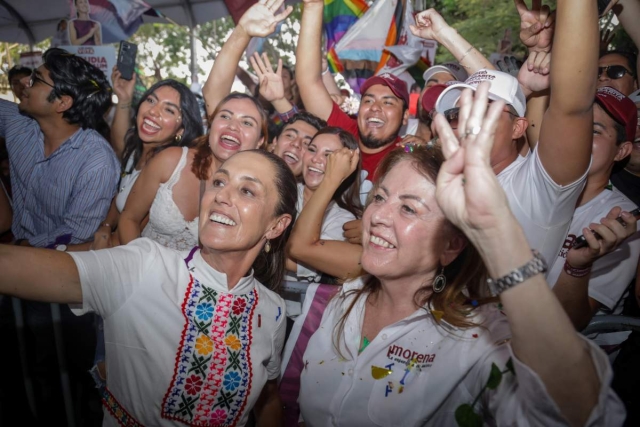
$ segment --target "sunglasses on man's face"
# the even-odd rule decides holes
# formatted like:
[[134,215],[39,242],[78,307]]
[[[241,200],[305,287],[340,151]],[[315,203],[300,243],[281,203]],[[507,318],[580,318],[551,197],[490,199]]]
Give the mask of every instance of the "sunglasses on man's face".
[[616,80],[621,78],[628,74],[631,76],[633,76],[632,72],[621,65],[609,65],[611,66],[598,67],[598,77],[599,79],[604,71],[610,79]]
[[[459,115],[460,107],[455,107],[444,111],[443,115],[450,125],[452,129],[456,130]],[[511,105],[506,105],[503,111],[515,117],[519,117]],[[437,114],[435,108],[432,112],[434,116]]]

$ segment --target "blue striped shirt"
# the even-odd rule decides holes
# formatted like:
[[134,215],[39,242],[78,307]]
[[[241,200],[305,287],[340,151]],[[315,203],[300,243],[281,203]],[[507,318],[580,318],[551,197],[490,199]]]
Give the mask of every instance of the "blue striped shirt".
[[16,239],[28,239],[32,246],[43,247],[54,243],[57,237],[71,234],[71,244],[81,243],[92,239],[94,233],[106,216],[116,191],[120,168],[117,158],[107,141],[94,130],[79,130],[46,158],[44,151],[44,138],[37,121],[19,113],[17,104],[0,99],[0,137],[4,137],[9,155],[13,194],[13,206],[14,214],[12,231]]

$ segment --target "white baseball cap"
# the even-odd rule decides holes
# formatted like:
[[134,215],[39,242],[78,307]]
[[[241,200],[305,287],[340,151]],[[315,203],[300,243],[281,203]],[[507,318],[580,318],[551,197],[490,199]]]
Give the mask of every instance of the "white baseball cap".
[[436,111],[442,113],[456,106],[462,92],[466,87],[474,91],[480,83],[487,81],[491,84],[489,91],[488,98],[493,101],[500,100],[505,101],[507,105],[511,105],[519,117],[524,117],[526,110],[526,99],[517,79],[511,75],[501,71],[482,69],[472,75],[463,83],[456,84],[449,87],[441,94],[436,103]]
[[433,66],[429,68],[424,72],[423,77],[425,83],[434,75],[438,73],[445,72],[453,76],[455,80],[460,81],[465,81],[468,77],[468,73],[456,62],[450,62],[437,65]]

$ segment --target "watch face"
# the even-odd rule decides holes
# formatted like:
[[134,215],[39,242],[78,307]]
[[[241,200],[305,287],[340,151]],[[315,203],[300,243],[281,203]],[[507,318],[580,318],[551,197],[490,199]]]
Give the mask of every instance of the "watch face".
[[57,245],[55,249],[59,251],[63,251],[63,252],[67,250],[67,245],[61,244],[59,245]]

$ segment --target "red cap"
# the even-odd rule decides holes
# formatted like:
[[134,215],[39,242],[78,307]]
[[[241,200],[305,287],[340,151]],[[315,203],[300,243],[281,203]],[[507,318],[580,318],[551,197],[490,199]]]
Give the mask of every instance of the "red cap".
[[365,81],[360,90],[362,95],[366,94],[366,92],[371,86],[379,84],[386,86],[399,98],[404,100],[406,106],[409,106],[410,100],[406,82],[391,73],[383,73],[380,75],[376,75],[371,77]]
[[422,97],[421,102],[424,112],[429,113],[435,108],[436,102],[440,95],[448,86],[444,84],[437,84],[432,86],[425,91]]
[[621,124],[625,127],[627,141],[634,142],[638,118],[637,115],[637,109],[633,101],[622,93],[611,87],[600,87],[596,93],[596,101],[613,119]]

